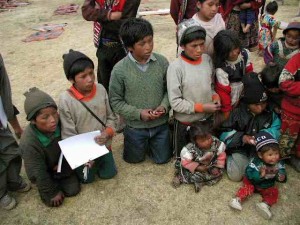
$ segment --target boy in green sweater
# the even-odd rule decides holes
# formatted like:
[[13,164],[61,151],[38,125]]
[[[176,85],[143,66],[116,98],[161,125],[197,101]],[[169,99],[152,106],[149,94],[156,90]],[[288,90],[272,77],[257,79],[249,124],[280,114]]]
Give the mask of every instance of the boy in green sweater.
[[166,74],[168,66],[168,61],[164,56],[152,52],[153,48],[153,30],[151,24],[147,21],[143,19],[131,18],[122,25],[120,29],[120,36],[125,46],[129,52],[127,56],[115,65],[112,72],[109,88],[109,95],[110,103],[114,112],[119,114],[124,117],[126,125],[124,132],[124,148],[123,157],[126,162],[133,163],[144,161],[147,151],[154,162],[159,164],[168,162],[171,156],[171,151],[169,141],[168,116],[169,104],[166,86]]

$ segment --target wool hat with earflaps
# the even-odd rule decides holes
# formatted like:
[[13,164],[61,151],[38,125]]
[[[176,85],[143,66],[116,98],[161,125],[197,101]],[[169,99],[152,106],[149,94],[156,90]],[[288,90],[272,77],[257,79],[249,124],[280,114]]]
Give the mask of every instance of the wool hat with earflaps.
[[70,71],[75,62],[79,60],[87,60],[91,62],[94,67],[94,64],[92,60],[89,57],[82,53],[78,51],[73,51],[75,50],[71,49],[70,48],[69,53],[67,53],[62,56],[63,60],[63,66],[65,74],[68,80],[69,80],[70,76]]
[[30,87],[29,91],[25,92],[24,95],[26,98],[24,104],[24,109],[27,116],[26,119],[29,121],[35,116],[38,111],[44,108],[52,106],[56,108],[57,108],[57,106],[55,102],[51,96],[35,87],[31,88]]
[[261,102],[265,102],[268,99],[267,94],[265,88],[261,82],[259,78],[257,73],[253,72],[247,74],[245,74],[242,79],[242,81],[244,85],[244,91],[242,99],[247,104],[256,104]]
[[260,132],[255,136],[256,144],[256,151],[260,151],[262,148],[264,146],[268,144],[277,144],[278,146],[278,141],[275,139],[274,138],[270,133],[263,131],[261,132]]

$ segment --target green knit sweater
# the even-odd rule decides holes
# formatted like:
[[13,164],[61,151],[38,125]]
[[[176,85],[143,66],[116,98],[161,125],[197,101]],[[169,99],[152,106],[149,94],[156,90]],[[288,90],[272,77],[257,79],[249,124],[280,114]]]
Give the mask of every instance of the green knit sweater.
[[140,119],[140,114],[143,109],[154,109],[162,105],[168,112],[169,106],[166,84],[166,74],[168,66],[168,62],[166,58],[159,54],[153,53],[154,58],[149,61],[149,66],[145,72],[141,71],[133,61],[127,56],[115,65],[112,72],[109,89],[109,97],[111,106],[113,111],[123,116],[128,126],[135,128],[152,128],[166,123],[168,119],[168,114],[165,115],[155,120],[145,122]]

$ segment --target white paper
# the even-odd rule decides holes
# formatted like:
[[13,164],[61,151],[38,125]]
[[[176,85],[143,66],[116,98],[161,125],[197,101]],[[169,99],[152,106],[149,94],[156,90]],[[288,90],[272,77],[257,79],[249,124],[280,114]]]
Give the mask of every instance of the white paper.
[[64,156],[72,169],[74,169],[86,163],[91,160],[93,160],[108,153],[109,152],[105,145],[101,146],[96,143],[94,139],[94,137],[100,135],[100,131],[93,131],[95,132],[91,132],[78,135],[74,136],[58,142]]

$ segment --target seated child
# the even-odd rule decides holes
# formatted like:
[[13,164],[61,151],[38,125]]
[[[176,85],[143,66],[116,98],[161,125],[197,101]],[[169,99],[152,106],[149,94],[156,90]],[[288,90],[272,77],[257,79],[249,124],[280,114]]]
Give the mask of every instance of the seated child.
[[277,21],[274,16],[278,9],[278,5],[276,1],[272,1],[267,4],[265,9],[266,13],[261,16],[260,23],[261,27],[259,31],[259,50],[262,52],[273,42],[276,36],[277,29],[280,27],[280,21]]
[[59,106],[60,118],[62,126],[62,137],[63,139],[80,134],[93,131],[100,130],[101,134],[94,139],[100,145],[106,145],[110,151],[109,153],[102,156],[75,169],[79,178],[82,183],[90,183],[94,181],[96,172],[101,179],[108,179],[114,177],[117,172],[111,148],[111,140],[114,134],[116,121],[116,117],[110,107],[107,93],[104,87],[100,84],[95,83],[94,65],[91,59],[82,53],[77,51],[70,50],[69,53],[63,55],[64,62],[63,63],[64,71],[67,79],[72,83],[71,88],[60,95]]
[[174,113],[174,151],[177,158],[179,159],[181,149],[190,141],[187,137],[187,128],[194,122],[201,120],[212,120],[214,113],[220,110],[221,107],[219,95],[215,93],[214,86],[214,75],[212,61],[209,55],[204,54],[206,33],[205,29],[198,25],[186,26],[181,26],[183,23],[179,26],[178,36],[180,45],[183,50],[178,58],[170,64],[167,73],[167,84],[169,100]]
[[67,197],[74,196],[80,192],[80,185],[76,174],[74,173],[65,159],[62,160],[61,172],[57,172],[59,159],[61,154],[61,150],[58,143],[61,139],[60,127],[57,106],[53,99],[46,93],[36,88],[32,88],[24,94],[26,98],[24,106],[27,117],[26,118],[30,123],[26,128],[22,136],[20,143],[20,147],[24,161],[25,168],[27,175],[31,182],[36,183],[41,199],[47,206],[56,207],[60,206],[63,203],[65,195]]
[[245,74],[253,71],[253,66],[249,58],[249,51],[245,49],[241,48],[241,44],[238,36],[233,31],[229,30],[223,30],[216,35],[214,39],[214,47],[215,51],[213,59],[216,70],[216,91],[219,95],[221,100],[221,110],[225,115],[226,119],[229,115],[230,111],[238,105],[244,86],[242,82],[242,79]]
[[226,147],[224,143],[219,140],[219,139],[212,135],[211,128],[211,124],[207,121],[200,121],[195,123],[191,126],[189,131],[190,135],[191,142],[182,149],[180,154],[181,160],[180,164],[177,163],[175,164],[177,171],[173,181],[174,188],[175,187],[182,183],[191,183],[195,185],[195,192],[199,192],[203,185],[213,185],[220,181],[222,177],[225,164],[226,155],[225,150]]
[[255,137],[257,156],[251,160],[246,169],[244,178],[243,179],[243,185],[236,194],[236,198],[233,198],[230,203],[231,207],[238,210],[242,210],[242,206],[241,203],[246,200],[246,198],[250,196],[255,192],[259,192],[262,196],[262,202],[256,204],[256,208],[259,214],[266,219],[271,219],[272,215],[270,207],[276,203],[278,199],[278,189],[275,185],[275,181],[284,182],[286,181],[286,173],[284,163],[280,161],[279,148],[278,142],[267,132],[259,132]]
[[[241,21],[242,30],[244,33],[248,33],[252,24],[255,22],[256,18],[256,14],[255,9],[254,11],[251,7],[246,9],[241,9],[239,15],[240,23]],[[247,3],[256,2],[260,3],[262,1],[260,0],[245,0],[240,4]]]
[[227,156],[226,167],[228,176],[230,180],[236,181],[240,181],[244,175],[245,169],[251,158],[256,156],[254,135],[262,131],[266,131],[271,134],[274,138],[278,139],[280,134],[280,127],[281,123],[276,113],[271,111],[267,107],[267,95],[264,87],[260,81],[257,74],[252,72],[243,77],[244,89],[244,94],[239,105],[232,111],[228,119],[222,124],[221,129],[222,132],[220,138],[226,145],[226,152]]
[[279,86],[282,91],[284,96],[282,102],[282,115],[281,117],[282,121],[281,132],[280,145],[281,153],[281,157],[291,156],[290,162],[295,168],[300,173],[300,53],[298,53],[289,60],[279,77]]
[[109,96],[111,105],[114,111],[124,117],[126,125],[124,132],[124,146],[123,159],[129,163],[137,163],[145,160],[146,153],[148,153],[155,163],[160,164],[168,162],[171,156],[171,150],[169,142],[168,112],[169,106],[166,85],[166,74],[168,65],[168,61],[164,56],[152,52],[153,48],[153,30],[151,24],[144,19],[130,18],[121,27],[120,32],[120,36],[124,44],[129,51],[128,55],[114,66],[112,73],[109,88]]
[[267,65],[270,62],[274,62],[278,64],[279,65],[281,70],[282,70],[289,59],[296,54],[300,52],[300,22],[292,22],[288,24],[287,28],[283,30],[283,33],[284,37],[280,38],[267,47],[264,53],[264,60]]
[[278,81],[279,83],[279,78],[281,71],[279,67],[276,63],[270,62],[264,68],[261,72],[260,74],[262,81],[263,85],[267,88],[266,89],[268,97],[268,104],[269,108],[275,112],[280,116],[281,110],[281,104],[283,96],[283,92],[279,89]]
[[19,124],[18,119],[16,115],[19,113],[17,109],[12,102],[12,96],[10,83],[9,79],[2,56],[0,55],[0,206],[2,209],[9,210],[13,209],[17,204],[16,200],[11,195],[8,191],[24,192],[30,191],[31,187],[30,183],[25,182],[25,181],[20,175],[22,164],[22,159],[20,154],[20,150],[18,144],[13,135],[11,130],[8,125],[9,122],[14,131],[16,135],[19,139],[23,131]]

